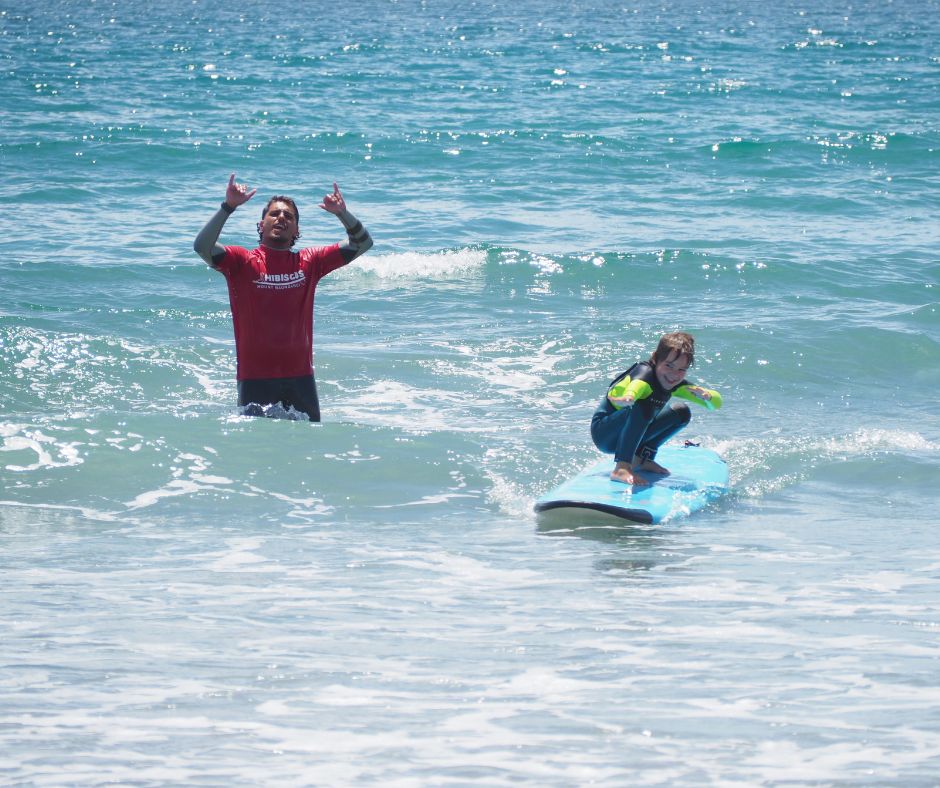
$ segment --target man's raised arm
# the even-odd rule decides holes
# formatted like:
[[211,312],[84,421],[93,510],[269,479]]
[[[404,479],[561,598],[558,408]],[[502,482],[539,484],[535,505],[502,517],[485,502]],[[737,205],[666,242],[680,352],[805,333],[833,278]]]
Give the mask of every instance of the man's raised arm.
[[195,252],[209,265],[214,267],[214,259],[218,258],[225,254],[225,248],[217,242],[223,226],[229,215],[240,205],[248,201],[256,193],[256,189],[248,190],[247,185],[235,183],[235,173],[231,173],[227,187],[225,201],[221,203],[220,207],[195,238],[193,246]]
[[347,240],[339,246],[347,264],[370,249],[373,245],[373,241],[369,233],[358,219],[349,212],[346,206],[345,201],[337,185],[334,181],[334,192],[325,196],[319,207],[337,216],[347,231]]

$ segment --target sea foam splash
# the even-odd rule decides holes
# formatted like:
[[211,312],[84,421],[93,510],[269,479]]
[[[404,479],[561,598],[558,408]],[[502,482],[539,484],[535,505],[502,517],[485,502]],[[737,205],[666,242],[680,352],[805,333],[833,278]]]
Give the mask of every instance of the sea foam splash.
[[367,255],[357,260],[346,269],[350,274],[369,275],[385,280],[393,280],[459,277],[478,272],[486,262],[486,253],[483,249],[465,248],[431,253],[413,252]]

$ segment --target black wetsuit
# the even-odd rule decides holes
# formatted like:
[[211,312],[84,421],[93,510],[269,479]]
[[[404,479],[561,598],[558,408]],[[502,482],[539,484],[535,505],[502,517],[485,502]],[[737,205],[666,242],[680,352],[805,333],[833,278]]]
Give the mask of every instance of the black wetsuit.
[[[691,416],[689,406],[682,402],[670,402],[673,392],[682,387],[690,385],[686,380],[669,390],[661,386],[652,365],[647,362],[639,362],[610,382],[592,418],[591,425],[591,437],[598,449],[606,453],[613,453],[617,462],[632,463],[636,455],[642,460],[653,460],[659,447],[689,423]],[[608,399],[610,388],[628,376],[633,380],[642,380],[652,389],[648,396],[636,400],[632,406],[617,409]]]

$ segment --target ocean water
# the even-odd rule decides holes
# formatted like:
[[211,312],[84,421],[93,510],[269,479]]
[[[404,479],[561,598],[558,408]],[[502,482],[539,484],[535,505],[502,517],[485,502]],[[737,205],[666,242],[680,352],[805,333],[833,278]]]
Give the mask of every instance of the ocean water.
[[[940,427],[940,5],[936,0],[746,3],[391,0],[273,5],[222,0],[0,2],[0,375],[0,782],[11,785],[940,785],[940,546],[937,509]],[[235,409],[234,348],[225,282],[192,253],[192,239],[219,203],[230,171],[260,192],[227,222],[221,241],[251,246],[262,196],[283,192],[297,197],[305,244],[339,241],[342,228],[316,205],[336,180],[377,243],[367,255],[319,284],[315,317],[315,359],[324,423],[244,418]],[[718,450],[730,465],[732,492],[702,513],[653,526],[544,528],[531,512],[533,499],[596,458],[587,425],[607,381],[679,327],[697,336],[695,379],[723,392],[723,409],[697,412],[683,436]]]

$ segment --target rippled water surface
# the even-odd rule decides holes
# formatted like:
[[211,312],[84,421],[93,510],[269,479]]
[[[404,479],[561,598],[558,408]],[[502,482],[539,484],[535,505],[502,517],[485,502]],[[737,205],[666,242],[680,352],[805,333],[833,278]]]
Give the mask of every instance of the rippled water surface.
[[[936,785],[940,768],[940,550],[936,536],[940,369],[937,164],[940,15],[937,3],[747,4],[385,1],[280,7],[216,0],[112,3],[55,1],[0,8],[0,189],[5,217],[0,242],[0,782],[16,785]],[[338,241],[342,229],[316,206],[335,180],[377,241],[373,251],[320,283],[316,309],[316,366],[324,423],[244,418],[235,410],[234,347],[225,281],[192,254],[192,239],[218,204],[231,171],[261,191],[225,225],[223,242],[251,245],[261,197],[283,191],[298,198],[305,244]],[[607,381],[677,327],[696,334],[695,379],[723,392],[722,410],[696,413],[684,436],[719,451],[730,465],[732,492],[702,513],[653,527],[538,523],[532,500],[595,459],[587,424]]]

